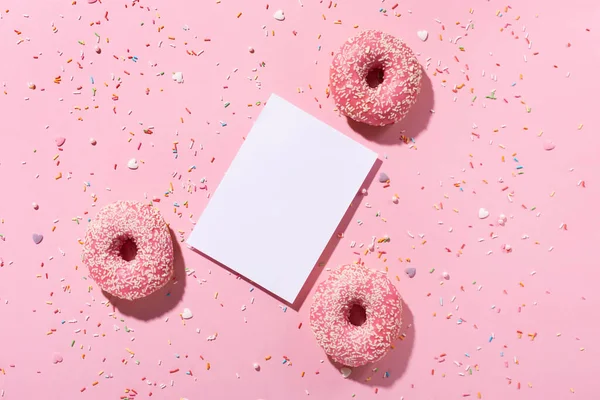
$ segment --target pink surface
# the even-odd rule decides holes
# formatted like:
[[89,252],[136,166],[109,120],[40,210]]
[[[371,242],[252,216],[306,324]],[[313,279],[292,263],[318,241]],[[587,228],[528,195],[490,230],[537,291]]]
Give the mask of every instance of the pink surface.
[[[600,4],[591,0],[515,2],[512,8],[498,1],[404,1],[393,11],[394,1],[352,1],[328,7],[329,2],[282,0],[269,6],[252,1],[128,3],[4,0],[0,14],[1,92],[0,180],[4,187],[0,201],[0,322],[0,391],[6,399],[117,399],[133,388],[140,398],[167,399],[457,399],[461,398],[506,399],[592,399],[598,395],[598,270],[596,257],[600,119],[596,104]],[[375,178],[366,197],[358,196],[323,257],[326,267],[317,267],[308,288],[328,275],[323,269],[360,258],[373,268],[388,271],[406,302],[404,321],[412,324],[391,354],[373,367],[357,369],[346,381],[326,358],[307,326],[310,297],[296,311],[183,246],[176,250],[178,283],[142,305],[109,304],[80,261],[81,245],[88,219],[103,205],[119,199],[161,198],[158,206],[179,239],[187,237],[259,112],[270,92],[275,92],[379,153],[391,182],[387,189]],[[331,53],[358,30],[352,27],[382,29],[405,39],[428,68],[420,101],[400,127],[370,133],[338,116],[325,94]],[[372,253],[363,255],[372,238],[390,237]],[[175,71],[183,71],[185,82],[179,85],[170,78]],[[126,163],[134,157],[141,161],[139,169],[129,170]],[[413,280],[403,274],[407,265],[418,270]],[[184,322],[179,315],[187,307],[195,316]],[[430,38],[422,43],[415,32],[427,29]],[[285,22],[271,17],[277,9],[285,10]],[[509,217],[504,228],[495,223],[502,212]],[[416,141],[407,145],[400,140],[401,130]],[[94,52],[95,33],[100,36],[101,55]],[[491,213],[484,221],[477,217],[482,206]],[[31,240],[34,232],[45,236],[38,246]],[[54,142],[57,137],[67,138],[60,151]],[[555,143],[555,150],[544,151],[547,140]]]

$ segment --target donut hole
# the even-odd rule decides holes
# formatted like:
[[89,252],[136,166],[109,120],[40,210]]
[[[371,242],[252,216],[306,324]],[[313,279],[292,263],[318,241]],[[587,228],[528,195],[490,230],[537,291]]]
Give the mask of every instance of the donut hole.
[[350,323],[355,326],[361,326],[365,323],[367,318],[366,313],[366,309],[360,304],[356,303],[352,305],[349,310],[347,318]]
[[119,254],[125,261],[129,262],[135,259],[137,254],[138,249],[135,241],[130,238],[125,238],[122,242],[119,249]]
[[371,67],[367,73],[366,77],[366,81],[367,85],[371,88],[376,88],[383,83],[384,79],[385,72],[381,66],[376,65]]

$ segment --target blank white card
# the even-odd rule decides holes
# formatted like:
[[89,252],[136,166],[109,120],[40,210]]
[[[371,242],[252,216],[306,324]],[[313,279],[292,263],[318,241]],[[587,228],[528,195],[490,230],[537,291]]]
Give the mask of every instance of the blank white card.
[[262,111],[188,239],[189,245],[266,289],[289,303],[293,303],[376,160],[377,154],[279,97],[273,93]]

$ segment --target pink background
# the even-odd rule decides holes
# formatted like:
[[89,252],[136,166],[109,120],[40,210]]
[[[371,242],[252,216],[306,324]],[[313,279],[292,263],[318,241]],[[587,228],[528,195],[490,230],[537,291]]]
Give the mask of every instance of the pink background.
[[[0,104],[2,128],[0,139],[0,235],[0,389],[6,399],[117,399],[133,388],[140,398],[167,399],[456,399],[463,398],[504,399],[596,399],[600,350],[598,343],[599,272],[595,255],[598,233],[600,117],[596,105],[600,5],[593,0],[515,2],[510,9],[502,1],[404,1],[392,11],[393,1],[344,1],[329,7],[329,1],[281,0],[268,5],[255,1],[168,1],[132,3],[106,0],[102,3],[4,0],[0,12]],[[358,196],[339,228],[323,256],[327,268],[361,259],[372,268],[388,271],[406,301],[405,338],[380,364],[358,369],[345,381],[315,343],[307,318],[315,283],[328,277],[322,266],[316,268],[299,302],[284,312],[284,304],[182,245],[178,251],[177,282],[136,307],[118,302],[110,306],[79,260],[87,220],[103,205],[119,199],[161,198],[157,204],[178,238],[186,238],[237,151],[253,120],[272,91],[378,152],[392,184],[387,189],[375,179],[366,181],[368,196]],[[362,28],[378,28],[405,39],[425,66],[431,57],[422,97],[404,124],[376,132],[347,124],[325,93],[331,52]],[[392,239],[370,254],[362,254],[372,237]],[[182,71],[186,82],[177,85],[170,77],[174,71]],[[187,306],[195,316],[183,324],[179,315]],[[143,161],[136,172],[126,168],[132,157]],[[502,212],[510,218],[504,228],[495,223]],[[429,30],[429,40],[421,43],[415,32]],[[418,269],[412,280],[403,273],[407,265]],[[287,18],[280,23],[271,16],[280,8]],[[94,53],[95,31],[100,37],[101,54]],[[416,142],[409,146],[400,141],[401,131]],[[476,217],[481,206],[490,211],[489,219]],[[54,142],[59,135],[67,139],[60,152]],[[44,234],[43,243],[34,245],[32,233]],[[546,141],[555,142],[555,150],[543,151]],[[401,198],[397,205],[390,200],[395,192]],[[269,237],[264,237],[264,251],[269,252]],[[366,247],[349,247],[352,240]],[[486,99],[494,89],[497,100]],[[56,353],[64,360],[53,365]],[[154,125],[151,136],[142,132]]]

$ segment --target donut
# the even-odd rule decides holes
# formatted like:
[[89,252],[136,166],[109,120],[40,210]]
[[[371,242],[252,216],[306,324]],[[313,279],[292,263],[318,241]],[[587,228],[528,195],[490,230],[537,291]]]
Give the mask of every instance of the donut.
[[[102,208],[88,226],[83,247],[82,261],[88,266],[90,275],[102,290],[121,299],[133,300],[148,296],[162,287],[172,278],[174,258],[172,238],[168,227],[158,210],[148,204],[132,201],[118,201]],[[128,249],[130,254],[125,254]]]
[[356,121],[376,126],[388,125],[402,120],[416,101],[421,89],[422,68],[412,51],[402,40],[383,32],[374,30],[366,30],[349,39],[334,56],[330,69],[330,89],[339,110],[342,114]]
[[[345,366],[356,367],[377,361],[383,358],[389,350],[394,340],[399,337],[401,325],[402,302],[398,291],[385,275],[361,265],[354,264],[339,267],[331,272],[328,278],[319,284],[313,299],[310,311],[310,324],[317,341],[331,359]],[[351,322],[350,316],[357,308],[364,311],[364,322],[358,326]]]

